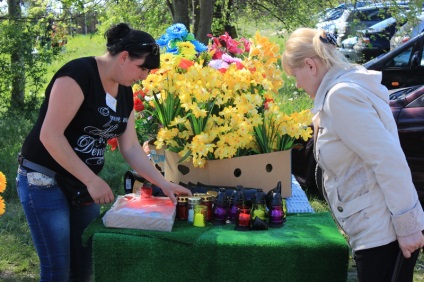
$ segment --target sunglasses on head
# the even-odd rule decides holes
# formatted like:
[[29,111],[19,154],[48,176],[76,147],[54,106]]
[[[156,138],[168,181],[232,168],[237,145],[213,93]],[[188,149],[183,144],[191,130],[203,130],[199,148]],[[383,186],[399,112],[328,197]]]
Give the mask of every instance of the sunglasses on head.
[[134,43],[136,44],[131,44],[127,45],[127,48],[133,46],[137,45],[142,47],[142,49],[146,49],[151,52],[152,55],[156,56],[160,54],[160,46],[156,43]]

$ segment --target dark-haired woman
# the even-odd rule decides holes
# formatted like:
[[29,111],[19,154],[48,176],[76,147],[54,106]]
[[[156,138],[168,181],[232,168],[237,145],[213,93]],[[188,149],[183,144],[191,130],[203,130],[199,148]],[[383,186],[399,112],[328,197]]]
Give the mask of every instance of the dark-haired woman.
[[[89,281],[91,277],[91,247],[83,247],[81,239],[82,232],[91,221],[99,215],[100,205],[114,202],[114,196],[108,184],[98,176],[105,162],[104,155],[108,139],[117,137],[120,151],[124,158],[135,171],[162,189],[165,194],[175,203],[175,194],[190,194],[189,190],[168,181],[151,165],[136,136],[133,109],[133,96],[131,85],[146,78],[150,70],[159,67],[160,59],[159,48],[152,36],[145,32],[131,28],[126,24],[122,23],[110,28],[105,34],[107,41],[107,53],[97,57],[86,57],[73,60],[64,65],[53,77],[45,92],[45,99],[41,107],[38,120],[24,142],[18,159],[19,163],[17,182],[18,193],[25,212],[32,236],[40,261],[40,281]],[[75,200],[74,191],[82,186],[88,191],[88,200]]]

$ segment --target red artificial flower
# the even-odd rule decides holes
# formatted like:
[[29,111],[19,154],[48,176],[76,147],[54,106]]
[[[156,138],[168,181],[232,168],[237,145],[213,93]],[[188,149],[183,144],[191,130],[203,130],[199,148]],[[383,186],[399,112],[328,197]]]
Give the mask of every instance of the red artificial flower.
[[265,98],[264,107],[267,111],[269,109],[269,105],[267,105],[271,102],[272,103],[275,101],[271,98]]
[[179,67],[180,67],[185,70],[186,70],[195,64],[194,63],[194,62],[190,60],[183,58],[180,60]]
[[251,42],[247,39],[246,38],[242,38],[239,40],[243,43],[245,52],[249,53],[250,51]]
[[144,110],[144,105],[140,98],[136,97],[133,98],[134,102],[134,110],[138,112],[140,112]]
[[243,52],[244,51],[240,48],[239,47],[240,43],[233,39],[232,39],[228,32],[225,32],[225,34],[220,36],[219,39],[225,43],[225,46],[227,50],[227,52],[234,54],[242,54]]
[[224,73],[227,71],[227,68],[222,68],[218,69],[219,72]]
[[140,89],[140,90],[133,92],[133,97],[141,97],[141,99],[145,99],[144,98],[146,94],[143,90],[144,89]]
[[225,53],[223,52],[218,49],[215,50],[217,51],[213,54],[212,59],[216,60],[217,59],[221,59],[223,54]]
[[235,62],[236,66],[238,70],[242,70],[244,67],[244,65],[240,62]]
[[110,138],[107,142],[110,146],[112,151],[114,151],[118,146],[118,142],[116,137],[111,139]]

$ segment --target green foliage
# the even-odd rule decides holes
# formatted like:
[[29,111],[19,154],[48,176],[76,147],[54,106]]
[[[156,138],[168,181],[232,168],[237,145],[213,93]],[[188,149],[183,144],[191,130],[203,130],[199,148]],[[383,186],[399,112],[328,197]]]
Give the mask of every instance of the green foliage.
[[314,19],[310,16],[322,10],[322,1],[318,0],[294,1],[290,0],[274,1],[252,0],[237,0],[232,7],[232,12],[235,16],[235,22],[243,21],[252,25],[260,24],[265,25],[267,29],[282,30],[286,30],[290,31],[301,26],[314,26]]
[[0,132],[2,132],[2,138],[0,138],[0,146],[3,150],[0,150],[0,170],[5,174],[7,181],[7,188],[3,194],[2,194],[6,201],[7,202],[12,199],[16,199],[17,195],[16,192],[16,185],[15,181],[18,164],[17,163],[17,155],[20,150],[22,142],[31,129],[35,119],[35,111],[29,112],[24,115],[17,113],[11,113],[0,115]]
[[107,8],[102,15],[98,19],[100,23],[98,26],[99,33],[103,34],[111,25],[123,22],[130,24],[132,28],[139,29],[150,33],[152,36],[157,37],[161,34],[172,21],[172,17],[166,2],[168,1],[160,0],[150,0],[138,1],[128,0],[116,1],[108,0],[104,3]]
[[160,123],[157,119],[151,112],[149,116],[147,116],[148,112],[149,111],[144,111],[141,118],[136,119],[135,121],[135,125],[137,134],[140,144],[142,144],[146,141],[152,140],[156,138],[158,132],[160,127]]
[[[0,24],[0,67],[2,74],[0,77],[0,98],[2,102],[0,105],[0,111],[3,112],[10,109],[11,103],[11,90],[14,83],[21,83],[21,86],[26,89],[25,101],[28,107],[36,107],[38,103],[37,96],[44,87],[46,82],[45,73],[48,63],[53,59],[54,54],[52,49],[47,49],[40,45],[40,31],[43,24],[26,21],[18,24],[15,22],[2,21]],[[22,80],[17,81],[21,75]]]

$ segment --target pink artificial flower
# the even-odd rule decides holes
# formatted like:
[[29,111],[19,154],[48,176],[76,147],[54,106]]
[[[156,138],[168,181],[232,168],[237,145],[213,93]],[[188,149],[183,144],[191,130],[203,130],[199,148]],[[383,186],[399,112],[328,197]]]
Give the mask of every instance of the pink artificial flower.
[[229,64],[223,60],[221,59],[217,59],[215,60],[211,60],[208,65],[213,68],[218,70],[223,69],[227,69],[229,66]]
[[222,56],[222,60],[228,63],[237,63],[237,62],[241,63],[242,61],[242,59],[233,57],[227,54],[223,54]]

